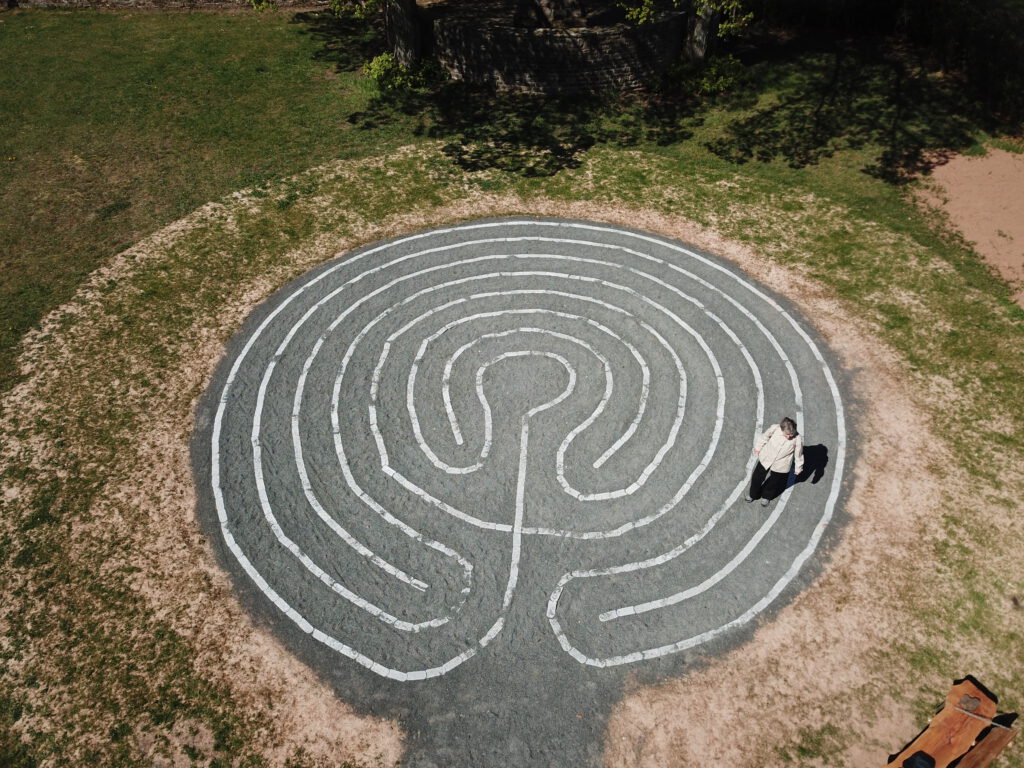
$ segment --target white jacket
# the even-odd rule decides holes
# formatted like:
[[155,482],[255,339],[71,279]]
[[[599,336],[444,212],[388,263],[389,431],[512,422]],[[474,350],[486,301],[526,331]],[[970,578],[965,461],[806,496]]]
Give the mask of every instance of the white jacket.
[[758,440],[755,449],[758,453],[758,459],[763,466],[773,472],[788,473],[795,460],[795,471],[797,475],[802,474],[804,462],[802,437],[799,433],[792,439],[788,439],[782,431],[779,425],[775,424],[768,429]]

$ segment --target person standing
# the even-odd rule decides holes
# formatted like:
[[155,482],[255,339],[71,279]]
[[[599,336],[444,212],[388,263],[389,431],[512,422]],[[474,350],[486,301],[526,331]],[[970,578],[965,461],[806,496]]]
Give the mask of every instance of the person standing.
[[748,503],[761,498],[761,506],[765,507],[785,489],[789,474],[795,463],[795,471],[798,476],[803,470],[804,461],[802,436],[798,433],[795,421],[787,417],[771,427],[757,440],[753,453],[759,458],[754,464],[749,491],[745,498]]

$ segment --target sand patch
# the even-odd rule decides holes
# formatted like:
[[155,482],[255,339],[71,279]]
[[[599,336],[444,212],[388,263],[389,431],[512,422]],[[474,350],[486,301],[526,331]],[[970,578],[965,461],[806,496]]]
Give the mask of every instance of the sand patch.
[[1024,307],[1024,155],[1000,149],[990,149],[984,157],[955,156],[948,162],[935,168],[931,175],[931,183],[924,188],[922,196],[925,201],[948,214],[950,221],[977,250],[980,255],[1014,287],[1014,300]]

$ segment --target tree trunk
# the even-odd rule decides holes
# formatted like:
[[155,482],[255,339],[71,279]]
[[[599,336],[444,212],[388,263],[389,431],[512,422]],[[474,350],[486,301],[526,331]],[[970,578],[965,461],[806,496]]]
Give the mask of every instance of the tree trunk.
[[540,12],[540,16],[546,21],[549,26],[557,27],[580,26],[584,24],[584,14],[581,0],[534,0]]
[[684,56],[691,61],[703,61],[714,52],[714,47],[717,40],[717,29],[719,21],[719,11],[707,10],[701,13],[691,15],[688,25],[688,31],[684,49]]

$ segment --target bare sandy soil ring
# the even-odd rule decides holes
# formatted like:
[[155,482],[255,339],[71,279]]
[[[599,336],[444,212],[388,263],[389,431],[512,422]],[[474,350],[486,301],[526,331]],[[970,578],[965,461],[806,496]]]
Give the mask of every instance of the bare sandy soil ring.
[[[580,757],[613,768],[680,768],[703,764],[753,766],[837,764],[873,768],[924,725],[927,705],[939,702],[953,676],[970,671],[1004,694],[1007,708],[1021,709],[1008,659],[1019,658],[1020,516],[1006,511],[1019,509],[1019,462],[1006,462],[1006,487],[995,490],[952,460],[948,434],[936,429],[936,417],[964,403],[952,379],[924,377],[884,341],[872,305],[856,306],[804,267],[818,257],[822,227],[853,224],[865,252],[901,260],[911,277],[956,270],[940,252],[861,219],[849,209],[807,195],[749,196],[750,179],[681,187],[675,161],[632,152],[629,162],[658,171],[647,198],[622,200],[589,165],[571,180],[574,197],[485,193],[472,184],[444,186],[449,195],[423,202],[415,185],[432,174],[431,156],[406,153],[384,159],[341,161],[312,171],[321,192],[280,211],[293,186],[213,203],[118,256],[27,341],[21,362],[26,381],[5,399],[4,460],[54,465],[60,478],[70,454],[104,462],[105,486],[68,528],[66,556],[85,575],[107,573],[156,617],[145,625],[121,615],[127,635],[122,656],[69,642],[62,630],[27,639],[20,667],[7,670],[34,713],[18,725],[54,745],[49,762],[87,764],[91,749],[112,749],[108,734],[123,722],[132,725],[132,758],[150,765],[189,765],[228,713],[246,744],[232,758],[292,766],[393,766],[430,755],[443,764],[440,745],[458,745],[457,733],[490,718],[494,743],[508,743],[505,765],[549,763],[510,730],[507,712],[519,707],[537,734],[562,738],[569,748],[604,739]],[[804,567],[784,608],[703,648],[664,659],[600,670],[542,665],[518,670],[548,684],[521,687],[496,643],[451,673],[426,683],[392,683],[306,638],[282,640],[281,615],[258,591],[229,575],[209,547],[221,538],[217,527],[202,532],[195,514],[196,486],[189,450],[197,404],[244,319],[278,287],[354,247],[476,217],[514,215],[586,218],[696,244],[792,302],[842,360],[850,417],[861,437],[845,471],[852,488],[843,505],[842,536],[828,543],[828,565]],[[213,682],[223,694],[213,714],[204,696],[193,718],[160,724],[137,714],[135,688],[117,687],[103,671],[96,687],[86,684],[90,669],[144,670],[134,656],[169,630],[186,644],[181,660],[196,673],[184,683]],[[94,605],[94,581],[74,580],[33,607],[34,614],[74,625],[76,605]],[[893,285],[888,300],[920,310],[928,340],[940,329],[904,285]],[[379,208],[360,196],[370,178],[386,185],[395,197]],[[295,242],[287,234],[299,213],[316,221],[308,238]],[[738,230],[752,226],[768,235],[756,250],[739,242]],[[140,681],[143,694],[158,698],[171,678],[153,676]],[[37,492],[25,482],[4,489],[12,507]],[[969,588],[980,590],[989,607],[978,620]],[[0,612],[0,622],[31,605],[22,598]],[[668,205],[687,189],[699,189],[700,201]],[[543,625],[547,619],[529,603],[514,602]],[[97,706],[97,686],[114,693],[104,709]],[[123,436],[113,456],[104,430]],[[992,300],[980,306],[998,318],[1003,309]],[[956,291],[978,300],[978,288],[966,284]],[[443,694],[419,695],[443,682]],[[974,631],[946,632],[974,621]],[[610,718],[604,707],[622,695]],[[364,717],[371,710],[397,719]]]
[[[420,233],[343,255],[277,292],[255,312],[232,343],[200,409],[194,451],[202,517],[251,610],[269,619],[291,648],[362,709],[400,718],[412,735],[405,765],[505,765],[512,754],[554,765],[597,764],[608,711],[621,695],[624,669],[654,680],[747,638],[754,621],[806,586],[814,557],[841,503],[847,448],[845,416],[830,353],[791,306],[723,261],[675,241],[605,224],[523,218],[482,221]],[[806,471],[766,510],[743,503],[756,435],[783,415],[795,416],[809,444]]]

